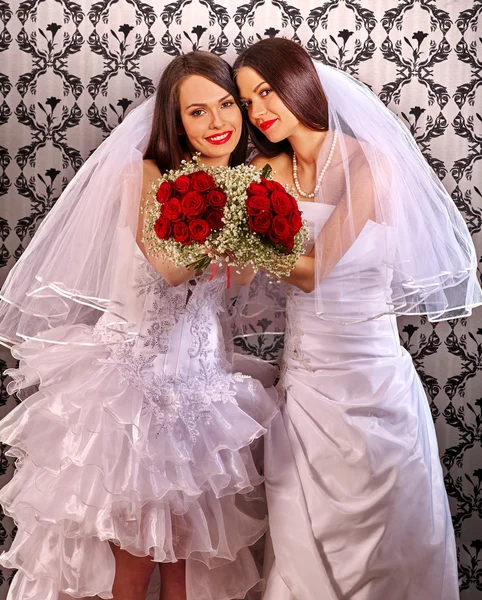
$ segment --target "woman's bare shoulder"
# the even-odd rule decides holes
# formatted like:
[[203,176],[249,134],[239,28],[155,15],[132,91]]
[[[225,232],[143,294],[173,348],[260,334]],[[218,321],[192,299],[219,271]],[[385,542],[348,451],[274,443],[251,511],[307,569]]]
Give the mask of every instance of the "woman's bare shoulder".
[[157,174],[161,175],[161,173],[159,169],[155,160],[151,159],[144,159],[143,162],[143,171],[144,175],[151,174]]
[[162,176],[162,174],[158,167],[156,161],[149,159],[143,159],[143,194],[145,191],[145,189],[150,188],[151,184]]

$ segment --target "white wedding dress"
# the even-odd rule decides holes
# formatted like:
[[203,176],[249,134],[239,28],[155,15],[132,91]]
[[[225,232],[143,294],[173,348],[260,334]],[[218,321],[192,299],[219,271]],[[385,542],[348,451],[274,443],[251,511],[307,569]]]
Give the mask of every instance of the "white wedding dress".
[[10,550],[1,556],[1,565],[18,570],[9,591],[8,600],[55,600],[88,597],[110,598],[115,569],[110,540],[136,556],[151,555],[155,561],[173,561],[187,558],[187,600],[228,600],[244,597],[261,579],[248,547],[261,537],[267,528],[266,508],[250,444],[266,432],[266,426],[277,411],[275,399],[255,379],[232,373],[226,357],[220,319],[227,278],[219,273],[211,281],[207,272],[199,280],[171,288],[138,251],[139,266],[134,305],[124,307],[139,326],[139,336],[129,343],[107,325],[114,317],[105,313],[96,324],[59,327],[45,334],[58,344],[29,340],[13,348],[13,355],[20,360],[19,368],[11,371],[10,393],[20,390],[25,398],[0,424],[0,439],[12,447],[7,453],[16,459],[16,476],[0,491],[0,500],[7,514],[14,518],[19,530]]
[[[456,548],[433,422],[426,397],[409,355],[400,345],[395,316],[385,316],[374,320],[348,325],[322,320],[315,315],[315,297],[290,286],[287,304],[287,328],[283,375],[281,381],[286,398],[281,415],[275,418],[265,441],[265,469],[272,547],[267,553],[265,575],[268,581],[263,600],[458,600]],[[381,226],[369,221],[354,244],[342,260],[344,273],[351,262],[354,271],[362,273],[366,284],[363,294],[385,306],[385,292],[379,282],[386,281],[380,241],[385,239]],[[348,295],[349,278],[344,282],[344,296],[340,298],[336,267],[324,282],[324,303],[334,302],[340,316],[358,298]],[[334,208],[326,204],[302,202],[301,207],[308,222],[313,243],[315,227],[318,232]]]

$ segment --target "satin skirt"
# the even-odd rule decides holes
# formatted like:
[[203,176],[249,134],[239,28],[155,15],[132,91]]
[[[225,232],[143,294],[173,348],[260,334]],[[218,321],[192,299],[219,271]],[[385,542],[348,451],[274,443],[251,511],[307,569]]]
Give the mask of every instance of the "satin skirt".
[[299,310],[297,328],[291,328],[286,368],[281,382],[285,396],[285,403],[265,439],[265,472],[272,543],[268,543],[265,564],[266,589],[262,600],[455,600],[459,599],[455,541],[432,418],[427,400],[409,354],[399,346],[395,319],[389,317],[370,322],[347,326],[324,322],[311,313]]
[[[267,529],[266,507],[253,442],[262,436],[277,409],[274,396],[253,379],[241,377],[226,386],[226,396],[212,402],[208,419],[198,421],[198,436],[190,437],[179,423],[170,431],[160,430],[151,413],[145,410],[145,390],[131,386],[111,362],[108,348],[95,344],[91,326],[82,325],[56,329],[59,344],[46,345],[29,340],[12,351],[20,363],[18,369],[10,370],[9,393],[26,392],[28,397],[0,422],[0,440],[12,447],[6,453],[17,461],[15,476],[0,492],[0,501],[6,514],[13,518],[19,530],[10,549],[0,556],[0,565],[17,571],[8,593],[8,600],[66,600],[70,598],[112,598],[115,564],[110,542],[137,556],[151,556],[156,563],[186,559],[187,600],[228,600],[245,598],[263,584],[250,548]],[[179,383],[179,398],[187,391]]]

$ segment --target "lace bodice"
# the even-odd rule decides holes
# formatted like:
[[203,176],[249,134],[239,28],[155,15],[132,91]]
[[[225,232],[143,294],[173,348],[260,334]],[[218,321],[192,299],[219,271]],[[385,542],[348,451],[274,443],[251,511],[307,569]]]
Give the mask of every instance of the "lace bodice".
[[145,396],[144,412],[150,413],[160,430],[169,431],[180,419],[187,428],[192,438],[197,436],[196,422],[200,419],[209,419],[212,402],[235,402],[234,382],[243,378],[241,374],[231,374],[218,314],[222,311],[226,280],[222,273],[212,279],[206,274],[176,287],[171,286],[158,274],[144,257],[139,257],[138,275],[133,284],[138,301],[137,309],[137,337],[126,342],[124,335],[115,331],[109,315],[104,315],[94,327],[94,338],[106,346],[107,356],[100,361],[107,366],[115,366],[124,381],[143,392]]

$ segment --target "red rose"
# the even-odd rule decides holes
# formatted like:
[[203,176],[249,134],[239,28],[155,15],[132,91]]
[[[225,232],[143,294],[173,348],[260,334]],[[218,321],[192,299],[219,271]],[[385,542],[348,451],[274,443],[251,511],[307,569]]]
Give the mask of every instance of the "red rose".
[[272,221],[271,211],[264,211],[259,214],[254,216],[250,216],[248,222],[250,229],[255,232],[262,235],[267,233],[270,228]]
[[191,180],[188,176],[184,175],[180,175],[173,183],[173,186],[176,191],[180,194],[184,194],[190,190],[191,188]]
[[277,215],[273,218],[271,228],[269,232],[269,237],[273,242],[282,244],[291,236],[288,222],[285,217]]
[[270,196],[272,208],[278,215],[285,216],[289,214],[292,209],[292,203],[290,197],[286,192],[278,191],[273,191]]
[[284,187],[279,183],[275,181],[264,179],[266,178],[261,178],[261,181],[266,187],[270,192],[277,191],[285,192],[286,191]]
[[176,221],[182,219],[182,214],[181,203],[177,198],[173,198],[167,202],[162,205],[162,216],[172,221]]
[[206,197],[207,203],[211,206],[219,208],[223,208],[227,202],[227,196],[224,191],[220,188],[216,188],[208,193]]
[[246,208],[249,215],[252,216],[256,215],[263,211],[270,210],[271,206],[269,198],[266,196],[249,196],[246,201]]
[[157,192],[157,198],[158,202],[162,204],[163,203],[168,201],[173,195],[173,191],[171,183],[164,181],[160,186]]
[[203,197],[199,192],[191,191],[186,194],[182,199],[182,210],[185,216],[189,218],[195,217],[201,215],[205,211],[206,207],[206,203]]
[[202,244],[204,243],[211,232],[211,229],[207,221],[203,219],[198,218],[192,220],[189,224],[189,231],[192,241]]
[[286,249],[291,251],[293,249],[294,243],[294,237],[289,237],[288,239],[284,240],[282,244]]
[[213,231],[218,231],[224,226],[223,215],[222,211],[214,209],[210,209],[206,214],[206,219],[209,225]]
[[297,208],[295,211],[291,212],[291,213],[288,217],[288,221],[291,233],[294,235],[299,232],[302,226],[302,220],[300,211]]
[[170,237],[171,229],[171,222],[167,219],[162,216],[160,216],[156,221],[154,228],[156,234],[159,239],[165,240]]
[[254,182],[253,182],[248,186],[247,191],[248,195],[258,195],[262,196],[264,195],[268,196],[269,192],[268,188],[264,185]]
[[173,236],[176,242],[179,242],[187,245],[190,241],[189,229],[186,223],[182,221],[174,224],[173,232]]
[[190,176],[192,184],[192,189],[196,191],[203,192],[214,189],[216,186],[214,179],[210,175],[203,171],[199,171],[191,174]]

